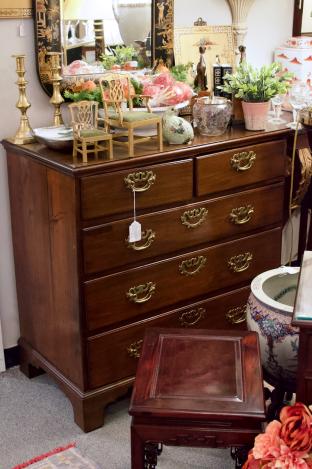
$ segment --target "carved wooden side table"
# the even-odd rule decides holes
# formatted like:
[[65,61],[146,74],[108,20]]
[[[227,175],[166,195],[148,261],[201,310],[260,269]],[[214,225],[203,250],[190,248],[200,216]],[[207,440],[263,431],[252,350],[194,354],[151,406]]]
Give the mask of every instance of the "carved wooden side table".
[[232,455],[235,459],[237,468],[241,467],[249,449],[253,446],[255,436],[262,431],[262,422],[266,419],[265,414],[261,368],[257,333],[252,332],[170,329],[150,328],[146,333],[139,363],[129,412],[132,417],[131,433],[132,469],[154,469],[157,465],[157,457],[161,452],[162,445],[202,447],[232,447]]

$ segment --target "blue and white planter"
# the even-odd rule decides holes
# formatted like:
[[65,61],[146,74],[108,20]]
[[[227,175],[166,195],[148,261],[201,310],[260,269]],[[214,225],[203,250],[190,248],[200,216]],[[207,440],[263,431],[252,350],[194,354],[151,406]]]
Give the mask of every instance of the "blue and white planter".
[[275,386],[279,385],[287,391],[295,392],[296,386],[296,376],[298,355],[299,335],[299,330],[291,325],[295,297],[299,274],[299,267],[281,267],[263,273],[257,276],[251,283],[251,293],[248,300],[247,307],[247,326],[249,330],[256,331],[259,336],[261,355],[261,360],[264,372],[264,377],[271,385]]

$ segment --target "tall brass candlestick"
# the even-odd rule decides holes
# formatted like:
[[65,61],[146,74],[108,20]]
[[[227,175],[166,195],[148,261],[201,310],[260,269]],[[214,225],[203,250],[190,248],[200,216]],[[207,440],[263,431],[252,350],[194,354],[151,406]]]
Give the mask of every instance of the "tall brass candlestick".
[[19,98],[16,104],[16,106],[21,112],[20,124],[16,134],[12,141],[16,144],[25,144],[34,142],[35,140],[31,126],[30,126],[28,118],[26,114],[28,109],[31,105],[28,101],[26,97],[26,86],[28,82],[24,79],[25,73],[25,55],[13,55],[12,57],[16,58],[16,72],[18,76],[18,79],[16,83],[18,85],[19,93]]
[[60,85],[62,78],[59,72],[61,68],[60,63],[60,53],[56,52],[50,52],[46,54],[51,57],[51,62],[50,60],[51,65],[52,75],[51,81],[53,86],[53,93],[50,99],[50,103],[54,105],[55,109],[54,111],[53,126],[59,126],[64,124],[61,113],[60,107],[64,100],[60,92]]

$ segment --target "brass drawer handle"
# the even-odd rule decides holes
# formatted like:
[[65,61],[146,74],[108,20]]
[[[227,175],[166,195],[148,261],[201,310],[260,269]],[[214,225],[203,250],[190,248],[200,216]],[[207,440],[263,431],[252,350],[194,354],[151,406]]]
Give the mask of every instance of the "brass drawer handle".
[[226,318],[229,323],[233,324],[233,325],[242,323],[242,322],[246,321],[247,305],[246,305],[241,306],[229,309],[225,315]]
[[248,152],[242,152],[234,154],[231,158],[230,163],[233,169],[237,171],[245,171],[250,169],[253,165],[256,159],[256,154],[253,150]]
[[156,174],[152,171],[138,171],[140,172],[131,173],[127,175],[124,179],[124,181],[126,185],[126,187],[136,192],[143,192],[148,190],[154,183],[156,179]]
[[156,284],[153,282],[146,282],[148,283],[132,287],[129,290],[126,294],[127,298],[131,301],[138,304],[144,303],[148,301],[152,296],[155,292],[156,288]]
[[153,230],[149,229],[142,231],[141,237],[141,241],[143,241],[143,244],[137,244],[140,242],[129,242],[129,237],[125,240],[127,247],[132,249],[136,251],[141,251],[146,249],[150,247],[154,240],[155,240],[156,234]]
[[193,309],[189,311],[183,312],[179,318],[180,325],[184,327],[188,327],[193,326],[206,317],[206,310],[203,308],[196,308],[198,309]]
[[201,225],[207,217],[208,211],[206,208],[202,207],[203,208],[196,208],[191,210],[185,211],[181,217],[181,221],[184,226],[185,224],[187,228],[195,228]]
[[251,219],[254,212],[254,207],[251,205],[247,205],[241,207],[233,208],[230,214],[230,221],[234,224],[238,225],[242,225],[248,223]]
[[139,358],[141,353],[142,343],[143,345],[143,339],[142,339],[130,344],[131,345],[127,348],[127,352],[130,357],[135,358]]
[[191,276],[196,274],[200,272],[206,264],[207,258],[203,256],[199,256],[197,257],[182,261],[179,267],[180,272],[182,275]]
[[253,256],[250,252],[246,252],[246,253],[231,257],[228,262],[228,267],[234,272],[238,272],[236,273],[242,272],[248,269],[253,258]]

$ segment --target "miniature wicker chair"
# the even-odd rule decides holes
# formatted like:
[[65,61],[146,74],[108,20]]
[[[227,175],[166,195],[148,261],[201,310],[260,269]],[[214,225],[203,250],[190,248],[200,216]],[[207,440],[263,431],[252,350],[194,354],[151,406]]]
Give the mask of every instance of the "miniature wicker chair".
[[74,142],[73,147],[73,157],[76,158],[78,153],[82,154],[83,163],[88,163],[88,153],[94,153],[97,160],[101,150],[107,152],[110,159],[112,158],[112,134],[107,133],[106,129],[99,129],[98,124],[99,120],[103,120],[98,117],[98,103],[94,101],[88,101],[87,100],[69,104],[72,122]]
[[[152,113],[149,103],[150,96],[130,94],[131,84],[129,75],[114,73],[110,73],[104,75],[99,81],[101,89],[104,109],[104,120],[109,130],[110,128],[127,129],[124,131],[116,132],[116,139],[113,136],[113,140],[114,144],[128,145],[128,152],[130,157],[134,156],[134,144],[145,142],[153,138],[157,138],[159,151],[163,150],[162,125],[162,118]],[[137,128],[154,125],[157,127],[157,136],[135,137],[134,133]],[[133,111],[133,97],[142,98],[148,111],[146,112]],[[123,136],[128,136],[127,141],[116,140]],[[124,110],[124,106],[128,103],[128,109]]]

